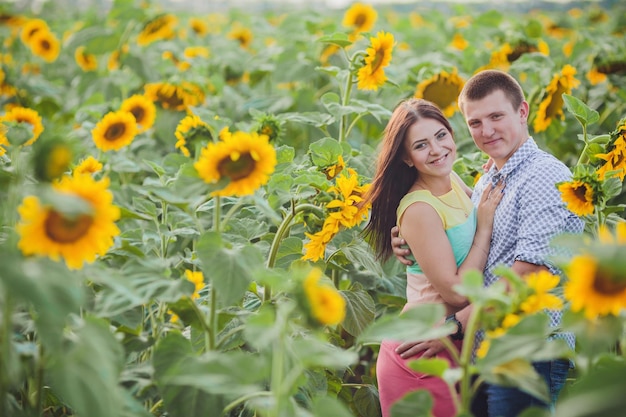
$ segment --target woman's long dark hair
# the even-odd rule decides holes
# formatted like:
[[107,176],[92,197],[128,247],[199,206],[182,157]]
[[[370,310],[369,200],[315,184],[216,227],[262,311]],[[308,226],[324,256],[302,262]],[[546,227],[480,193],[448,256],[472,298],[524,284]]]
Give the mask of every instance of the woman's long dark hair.
[[363,234],[375,251],[378,260],[386,261],[393,253],[391,245],[391,228],[397,224],[396,210],[401,200],[417,179],[418,172],[415,167],[410,167],[402,160],[405,156],[404,142],[408,131],[411,126],[422,118],[438,120],[453,135],[452,127],[449,122],[439,108],[434,104],[426,100],[412,98],[400,102],[396,107],[384,131],[383,139],[379,146],[379,152],[376,164],[376,171],[371,186],[366,194],[364,203],[371,202],[371,211],[368,223],[364,229]]

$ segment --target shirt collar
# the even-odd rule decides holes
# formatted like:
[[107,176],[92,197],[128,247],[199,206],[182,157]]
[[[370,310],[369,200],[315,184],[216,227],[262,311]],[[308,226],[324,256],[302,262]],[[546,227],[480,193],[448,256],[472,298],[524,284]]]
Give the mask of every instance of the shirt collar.
[[494,164],[491,168],[489,172],[493,182],[497,182],[502,177],[506,177],[520,165],[525,160],[539,148],[533,138],[529,136],[527,140],[523,143],[507,161],[500,171]]

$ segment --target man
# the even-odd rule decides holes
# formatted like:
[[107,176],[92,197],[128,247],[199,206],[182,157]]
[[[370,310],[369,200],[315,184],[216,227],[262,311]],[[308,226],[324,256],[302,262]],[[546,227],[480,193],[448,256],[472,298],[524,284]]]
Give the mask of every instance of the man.
[[[506,192],[496,212],[490,249],[484,274],[485,286],[489,286],[499,278],[491,272],[494,266],[504,264],[521,276],[544,270],[559,274],[559,270],[549,262],[549,257],[554,253],[550,243],[552,238],[563,233],[582,233],[584,222],[566,208],[555,185],[559,182],[571,180],[571,172],[563,163],[550,154],[539,149],[529,133],[527,122],[529,113],[529,107],[519,83],[507,73],[495,70],[487,70],[478,73],[467,81],[458,99],[459,105],[476,146],[488,155],[493,164],[477,183],[471,199],[476,204],[487,184],[503,179],[506,183]],[[489,417],[513,417],[529,406],[551,407],[555,404],[546,404],[517,389],[490,385],[485,390]],[[569,367],[569,361],[558,360],[533,364],[538,373],[544,377],[552,395],[553,403],[565,382]],[[421,343],[405,343],[396,350],[404,358],[425,350],[423,357],[431,356],[443,348],[441,342],[435,340]],[[412,263],[405,257],[410,251],[401,247],[405,243],[394,228],[392,232],[392,247],[397,258],[406,265]],[[450,319],[459,321],[462,328],[467,321],[472,306],[468,306]],[[551,325],[558,326],[560,319],[560,314],[551,315]],[[567,334],[568,341],[573,348],[573,336]]]

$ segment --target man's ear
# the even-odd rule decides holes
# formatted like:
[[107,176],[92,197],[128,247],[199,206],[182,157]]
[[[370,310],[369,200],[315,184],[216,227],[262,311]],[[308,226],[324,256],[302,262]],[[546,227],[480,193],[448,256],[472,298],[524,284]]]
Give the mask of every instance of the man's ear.
[[519,111],[520,113],[520,117],[523,122],[527,122],[529,114],[529,106],[528,102],[524,100],[520,105]]

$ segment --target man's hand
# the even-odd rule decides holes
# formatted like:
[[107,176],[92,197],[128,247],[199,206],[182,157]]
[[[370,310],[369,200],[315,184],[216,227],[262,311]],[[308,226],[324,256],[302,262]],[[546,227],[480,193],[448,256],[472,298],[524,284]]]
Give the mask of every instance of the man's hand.
[[407,266],[413,265],[413,261],[405,257],[411,254],[410,249],[401,247],[407,243],[403,238],[399,237],[399,230],[398,226],[394,226],[391,230],[391,244],[393,252],[396,258],[403,264]]
[[438,353],[444,350],[445,346],[440,340],[436,339],[436,340],[425,341],[421,342],[405,342],[398,346],[395,351],[399,354],[402,359],[407,359],[421,352],[424,352],[421,357],[424,358],[429,358],[433,357]]

